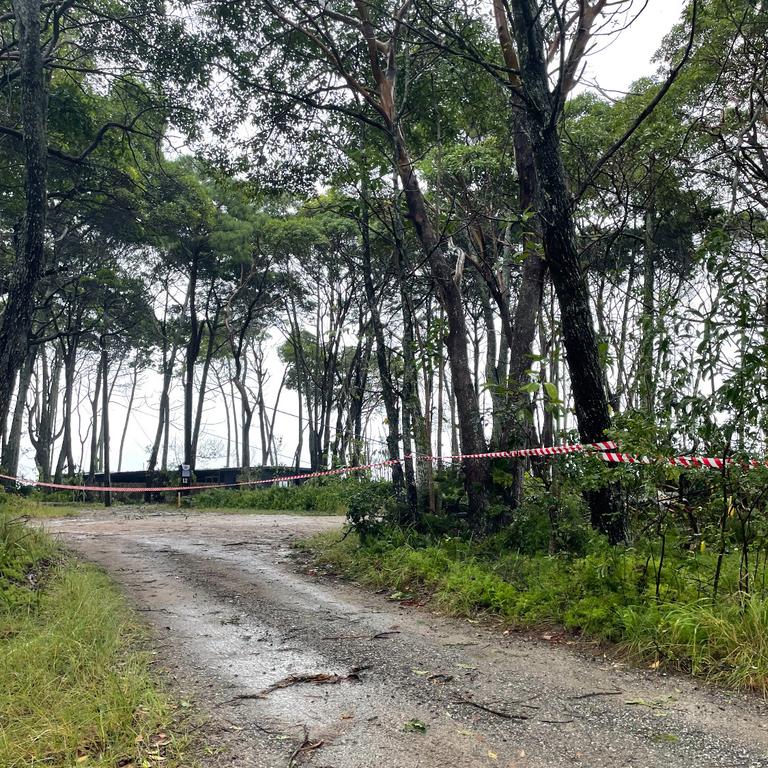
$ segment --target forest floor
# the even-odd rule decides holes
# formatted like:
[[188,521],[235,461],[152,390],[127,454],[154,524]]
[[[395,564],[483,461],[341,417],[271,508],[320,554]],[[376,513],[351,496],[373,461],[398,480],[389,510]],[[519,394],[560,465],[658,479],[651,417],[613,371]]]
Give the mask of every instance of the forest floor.
[[617,768],[768,767],[768,704],[756,696],[715,690],[689,679],[665,676],[657,671],[628,669],[600,652],[569,645],[561,635],[507,633],[502,627],[446,618],[333,579],[309,566],[292,550],[292,542],[319,532],[341,529],[343,517],[188,514],[151,507],[122,507],[112,511],[86,510],[76,517],[39,521],[68,547],[103,567],[119,584],[153,631],[158,660],[175,698],[196,708],[202,722],[197,731],[198,765],[214,768],[287,768],[304,765],[320,768],[471,768],[478,766],[545,768],[572,766]]

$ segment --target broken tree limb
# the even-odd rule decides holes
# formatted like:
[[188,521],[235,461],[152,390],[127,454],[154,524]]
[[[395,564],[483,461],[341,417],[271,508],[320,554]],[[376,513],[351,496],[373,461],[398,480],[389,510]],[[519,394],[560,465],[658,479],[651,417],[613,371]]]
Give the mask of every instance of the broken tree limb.
[[360,678],[359,673],[369,667],[354,667],[350,673],[346,675],[341,675],[333,673],[317,673],[293,674],[279,680],[251,697],[256,698],[262,697],[274,691],[295,685],[308,683],[317,685],[326,684],[337,684],[343,682],[360,682]]

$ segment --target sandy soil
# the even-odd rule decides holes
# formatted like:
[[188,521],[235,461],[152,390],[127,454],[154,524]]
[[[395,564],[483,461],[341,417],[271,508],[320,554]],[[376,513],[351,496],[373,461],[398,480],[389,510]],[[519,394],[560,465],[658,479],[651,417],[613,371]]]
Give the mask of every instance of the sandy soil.
[[[203,730],[201,765],[274,768],[304,765],[320,768],[472,768],[479,766],[554,768],[561,766],[655,768],[722,766],[768,768],[768,705],[752,696],[711,691],[693,681],[624,668],[603,657],[589,657],[554,639],[525,637],[438,616],[308,571],[290,554],[292,540],[341,527],[340,517],[318,517],[168,513],[148,507],[86,512],[76,518],[43,521],[43,525],[86,558],[106,568],[152,627],[160,661],[179,696],[193,699],[208,721]],[[299,683],[263,692],[289,676],[317,674],[352,676],[334,684]]]

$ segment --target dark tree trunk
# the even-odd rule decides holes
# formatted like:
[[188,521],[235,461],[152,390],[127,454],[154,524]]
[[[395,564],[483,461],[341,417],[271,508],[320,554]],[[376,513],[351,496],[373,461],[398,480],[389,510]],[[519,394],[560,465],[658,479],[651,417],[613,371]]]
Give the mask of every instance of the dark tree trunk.
[[[559,94],[550,94],[542,28],[539,21],[538,4],[533,0],[511,0],[520,64],[520,75],[525,95],[527,116],[531,132],[535,164],[540,190],[540,215],[545,255],[559,304],[564,346],[569,369],[580,438],[584,443],[603,440],[610,425],[609,407],[600,364],[587,283],[576,246],[572,204],[561,154],[557,123]],[[626,540],[626,523],[614,486],[609,484],[589,495],[592,526],[606,534],[613,543]]]
[[111,493],[108,489],[111,484],[110,450],[110,434],[109,411],[110,389],[108,385],[109,367],[109,360],[107,346],[107,338],[104,334],[100,339],[100,346],[101,352],[100,359],[102,374],[102,440],[103,462],[103,486],[105,490],[103,495],[104,507],[110,507],[112,499]]
[[102,386],[107,387],[107,382],[102,380],[102,367],[100,363],[97,366],[97,372],[95,385],[95,389],[91,403],[91,424],[89,470],[89,485],[95,483],[95,475],[98,470],[99,461],[98,450],[99,440],[98,423],[99,401]]
[[72,444],[72,420],[74,389],[78,345],[76,336],[72,336],[67,340],[62,341],[61,347],[64,369],[63,426],[63,436],[54,476],[54,481],[61,484],[65,465],[70,476],[75,473],[75,465]]
[[184,463],[188,465],[194,470],[195,458],[193,446],[194,436],[193,412],[194,398],[194,372],[200,349],[202,339],[203,325],[198,319],[196,294],[198,273],[198,254],[193,253],[190,268],[189,291],[189,336],[186,350],[184,376],[183,426],[184,432]]
[[3,455],[2,466],[10,476],[16,476],[18,471],[24,410],[36,356],[36,348],[32,346],[19,375],[19,381],[17,387],[17,398],[9,428],[8,438]]
[[361,199],[361,221],[363,273],[363,280],[367,301],[371,315],[371,324],[374,336],[376,361],[382,388],[382,393],[387,419],[387,442],[388,459],[395,462],[392,466],[392,479],[395,492],[400,499],[405,499],[405,484],[403,467],[400,461],[400,418],[396,395],[391,379],[387,356],[387,349],[382,322],[380,317],[378,299],[373,281],[370,236],[370,226],[366,179],[367,169],[363,169],[363,189]]
[[191,462],[189,462],[193,469],[195,464],[198,450],[199,438],[202,422],[202,417],[211,363],[216,350],[215,346],[216,336],[219,326],[220,308],[218,304],[212,322],[207,319],[206,324],[208,331],[208,343],[202,369],[191,444]]
[[25,172],[25,211],[16,246],[16,255],[0,329],[0,424],[6,425],[15,380],[27,354],[35,306],[35,291],[43,273],[45,258],[45,236],[47,193],[47,92],[41,47],[41,0],[12,0],[18,38],[22,127],[24,138]]
[[124,423],[120,443],[118,457],[118,474],[121,470],[124,448],[134,401],[137,386],[139,371],[138,360],[135,360],[131,389]]

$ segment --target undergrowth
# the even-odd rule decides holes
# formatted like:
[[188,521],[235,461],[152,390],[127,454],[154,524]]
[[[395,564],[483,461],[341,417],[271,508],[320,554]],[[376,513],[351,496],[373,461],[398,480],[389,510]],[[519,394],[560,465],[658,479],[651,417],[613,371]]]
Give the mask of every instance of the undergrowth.
[[141,649],[142,635],[125,603],[106,576],[94,568],[63,557],[50,539],[40,532],[4,517],[0,519],[0,764],[6,768],[25,768],[29,766],[176,766],[180,744],[162,732],[171,717],[170,706],[152,679],[149,654]]
[[228,508],[246,510],[288,511],[301,513],[342,515],[348,512],[350,494],[361,487],[391,487],[387,484],[355,479],[350,480],[310,481],[299,485],[262,487],[251,490],[239,489],[213,489],[195,493],[189,497],[189,503],[192,507],[203,508]]
[[738,594],[738,556],[726,557],[721,583],[723,596],[714,603],[709,592],[714,555],[689,551],[668,542],[664,565],[658,570],[658,553],[652,543],[631,548],[613,548],[598,536],[591,537],[582,554],[533,554],[510,550],[502,536],[473,542],[459,537],[430,537],[389,527],[363,544],[354,532],[341,541],[336,533],[318,535],[301,545],[312,551],[315,561],[370,587],[391,590],[396,597],[410,594],[427,596],[436,608],[452,615],[471,616],[483,613],[499,615],[518,628],[558,625],[589,638],[614,642],[633,660],[696,674],[733,688],[752,689],[768,695],[768,601],[759,597]]

